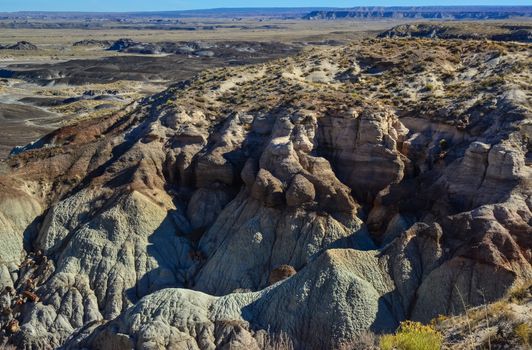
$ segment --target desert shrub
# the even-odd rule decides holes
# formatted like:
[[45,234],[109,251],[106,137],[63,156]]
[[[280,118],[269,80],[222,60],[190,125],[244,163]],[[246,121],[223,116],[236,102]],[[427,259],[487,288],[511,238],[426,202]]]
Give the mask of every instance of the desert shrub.
[[445,139],[443,138],[439,140],[439,145],[441,150],[446,150],[448,147],[448,141]]
[[514,328],[514,333],[519,340],[521,344],[527,346],[527,347],[532,345],[532,328],[529,324],[525,323],[521,323]]
[[269,284],[271,285],[283,280],[296,274],[297,271],[291,266],[289,265],[281,265],[273,270],[270,274],[269,279]]
[[438,325],[444,322],[450,318],[446,315],[440,314],[438,316],[431,320],[431,325],[434,326]]
[[401,323],[399,330],[395,334],[385,335],[381,337],[379,344],[382,350],[390,350],[394,349],[401,350],[437,350],[441,349],[443,340],[442,334],[429,325],[424,325],[418,322],[409,321],[405,321]]
[[513,288],[508,292],[508,298],[511,302],[519,304],[521,304],[527,299],[532,297],[532,282],[529,283],[520,285]]

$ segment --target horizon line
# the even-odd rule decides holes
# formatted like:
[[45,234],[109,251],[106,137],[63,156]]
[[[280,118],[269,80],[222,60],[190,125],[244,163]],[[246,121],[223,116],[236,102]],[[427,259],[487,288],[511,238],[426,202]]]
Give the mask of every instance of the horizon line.
[[178,12],[209,11],[224,10],[275,10],[273,9],[282,10],[310,9],[317,10],[349,10],[367,8],[491,8],[509,7],[528,8],[532,9],[532,5],[420,5],[369,5],[365,6],[341,7],[311,6],[296,6],[292,7],[264,6],[236,7],[225,7],[207,8],[164,10],[142,11],[98,11],[48,10],[30,10],[8,11],[0,11],[0,14],[33,13],[37,12],[42,13],[66,13],[89,14],[122,14],[145,13]]

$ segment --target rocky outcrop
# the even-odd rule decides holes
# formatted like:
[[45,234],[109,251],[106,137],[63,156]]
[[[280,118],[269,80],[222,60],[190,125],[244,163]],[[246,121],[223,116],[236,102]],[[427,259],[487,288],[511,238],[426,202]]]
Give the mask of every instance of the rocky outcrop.
[[408,131],[397,118],[394,114],[387,111],[372,111],[366,110],[359,115],[355,112],[350,116],[333,116],[320,119],[320,132],[318,136],[319,150],[326,158],[331,159],[339,178],[352,189],[358,198],[371,201],[379,191],[394,183],[400,182],[404,176],[405,168],[408,159],[401,154],[397,144],[401,144]]
[[[273,124],[270,138],[266,140],[260,159],[247,161],[242,171],[242,180],[249,184],[220,214],[210,229],[199,242],[199,247],[206,255],[207,261],[196,278],[195,288],[217,295],[225,294],[240,288],[255,290],[268,286],[269,271],[282,264],[290,264],[297,269],[303,267],[312,257],[341,240],[349,237],[361,228],[361,222],[355,217],[357,207],[348,190],[336,177],[327,160],[309,155],[312,148],[306,146],[314,136],[316,125],[315,118],[288,117],[280,116]],[[248,143],[259,142],[253,134],[256,126],[252,125]],[[294,200],[305,201],[294,208]],[[317,211],[328,213],[324,216],[317,215]]]
[[5,46],[0,45],[0,49],[14,50],[21,51],[29,51],[38,50],[37,46],[27,41],[21,41],[14,44]]
[[[452,258],[446,261],[428,275],[418,292],[421,297],[416,303],[412,316],[425,322],[439,314],[460,313],[464,311],[464,303],[478,305],[488,300],[495,300],[504,296],[508,289],[503,286],[517,285],[532,278],[530,250],[519,247],[530,247],[530,235],[532,231],[529,224],[532,215],[526,204],[521,199],[513,198],[502,204],[482,206],[471,211],[450,216],[444,226],[450,237],[467,237],[468,243],[457,246]],[[438,293],[428,293],[429,290],[438,290]]]
[[[383,280],[377,269],[372,276],[366,276],[357,265],[361,258],[371,262],[373,253],[365,253],[361,256],[351,250],[329,250],[313,263],[294,276],[260,292],[231,294],[221,297],[213,297],[202,293],[178,289],[167,289],[144,298],[113,325],[95,331],[90,344],[117,344],[119,340],[128,346],[144,347],[150,345],[169,347],[189,346],[193,348],[215,348],[230,342],[234,329],[242,326],[253,348],[259,348],[261,332],[256,329],[268,329],[272,332],[288,331],[291,339],[301,339],[298,348],[327,348],[333,345],[332,339],[348,340],[364,329],[385,330],[394,328],[396,322],[386,303],[380,298],[387,288],[392,288],[389,281]],[[220,332],[220,323],[230,324],[233,332]],[[278,318],[278,310],[287,310],[286,317]],[[338,315],[345,315],[331,319],[327,316],[333,310]],[[352,314],[361,315],[355,322],[346,316]],[[322,329],[323,323],[328,323],[328,328]]]
[[[265,65],[227,68],[202,73],[192,81],[183,82],[105,118],[84,121],[61,128],[9,158],[1,169],[0,219],[2,223],[0,272],[6,316],[0,319],[0,327],[14,330],[1,336],[20,347],[111,348],[263,348],[276,339],[288,339],[296,349],[336,348],[368,331],[389,331],[406,318],[428,321],[439,314],[459,313],[463,304],[473,305],[501,297],[510,287],[532,278],[530,165],[528,160],[530,107],[525,91],[518,87],[530,82],[514,69],[529,58],[518,44],[505,44],[494,61],[493,43],[419,42],[421,58],[414,63],[404,52],[406,42],[387,39],[309,53]],[[454,84],[460,84],[460,94],[452,93]]]
[[[289,339],[294,339],[296,348],[331,348],[336,344],[349,341],[368,329],[377,332],[388,331],[395,328],[399,319],[404,316],[415,297],[415,292],[420,280],[436,266],[441,255],[441,231],[438,227],[419,224],[384,252],[346,249],[330,249],[295,275],[259,292],[249,293],[235,293],[220,297],[214,297],[198,292],[193,292],[181,289],[169,289],[147,296],[117,320],[107,326],[95,330],[88,343],[99,346],[105,344],[125,344],[124,348],[132,346],[143,348],[149,344],[164,347],[179,346],[184,343],[193,348],[216,348],[224,344],[235,342],[242,337],[248,338],[250,348],[263,348],[264,329],[268,329],[273,335],[280,332],[288,332]],[[66,345],[75,348],[80,346],[75,339]],[[285,317],[278,317],[279,310],[286,310]],[[331,311],[338,316],[331,320],[328,315]],[[163,327],[155,332],[153,327]],[[349,315],[357,315],[356,320]],[[400,290],[395,285],[402,285]]]

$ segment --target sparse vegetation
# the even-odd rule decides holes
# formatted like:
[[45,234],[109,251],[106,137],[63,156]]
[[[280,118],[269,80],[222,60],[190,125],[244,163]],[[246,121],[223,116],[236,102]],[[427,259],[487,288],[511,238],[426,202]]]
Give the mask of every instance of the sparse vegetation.
[[376,350],[378,347],[378,338],[375,334],[370,331],[366,331],[361,333],[358,337],[348,342],[343,342],[338,346],[338,350]]
[[268,350],[294,350],[294,344],[286,332],[275,333],[271,332],[260,332],[259,335],[258,340],[261,349]]
[[383,335],[380,340],[379,344],[382,350],[440,350],[442,347],[443,335],[431,325],[424,325],[420,323],[411,321],[404,321],[401,324],[397,332],[392,335]]
[[531,282],[520,285],[515,287],[509,291],[508,296],[509,301],[517,304],[521,304],[527,300],[528,299],[532,298],[532,280]]
[[526,283],[511,289],[505,297],[498,301],[471,308],[466,308],[462,315],[435,318],[431,323],[434,327],[444,335],[444,349],[450,349],[509,349],[529,349],[532,342],[532,329],[529,318],[531,303],[531,297],[529,293],[530,283]]
[[447,149],[448,147],[448,141],[445,139],[440,139],[439,144],[440,149],[443,151]]
[[516,336],[519,340],[522,345],[527,346],[527,347],[532,346],[532,327],[530,324],[526,323],[520,323],[522,324],[518,324],[514,329],[514,332]]

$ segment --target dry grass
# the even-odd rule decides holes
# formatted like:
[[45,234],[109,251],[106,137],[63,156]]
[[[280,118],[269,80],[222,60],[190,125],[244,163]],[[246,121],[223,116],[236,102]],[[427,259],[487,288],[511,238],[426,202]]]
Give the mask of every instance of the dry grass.
[[293,342],[286,332],[275,333],[271,332],[263,332],[258,334],[258,338],[259,346],[262,350],[294,350],[294,344]]
[[509,290],[507,296],[496,302],[466,309],[463,315],[449,317],[441,316],[433,320],[431,324],[445,336],[443,349],[530,349],[532,344],[532,327],[531,322],[532,300],[530,293],[530,283],[526,283]]
[[519,340],[521,344],[527,347],[528,347],[532,346],[532,327],[530,324],[526,323],[522,323],[517,325],[514,329],[514,333]]
[[373,350],[377,349],[378,342],[378,338],[375,334],[370,331],[365,331],[360,334],[357,338],[347,342],[343,342],[338,346],[337,350]]
[[521,304],[527,300],[528,299],[532,298],[532,281],[528,281],[530,282],[517,286],[509,291],[508,296],[509,301],[517,304]]

